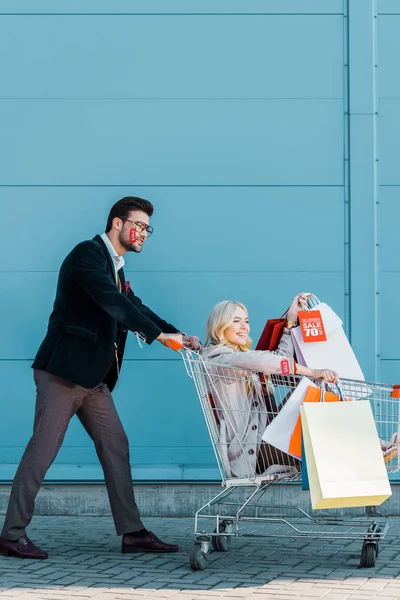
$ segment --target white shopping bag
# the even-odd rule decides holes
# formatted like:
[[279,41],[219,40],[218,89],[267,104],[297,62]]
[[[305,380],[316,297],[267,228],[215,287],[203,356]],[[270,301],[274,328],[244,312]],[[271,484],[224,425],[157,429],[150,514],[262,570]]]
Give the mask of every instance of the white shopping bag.
[[300,326],[292,329],[292,337],[294,344],[297,362],[312,369],[324,369],[328,368],[337,372],[340,378],[365,381],[365,378],[357,359],[342,327],[339,328],[327,335],[327,340],[322,342],[304,342]]
[[304,403],[301,410],[303,437],[312,505],[313,509],[336,508],[379,505],[392,495],[380,443],[369,400],[356,402]]
[[320,311],[321,317],[323,322],[325,333],[328,335],[343,326],[343,322],[337,314],[333,310],[330,306],[325,303],[319,301],[317,297],[311,294],[307,301],[307,305],[310,310],[316,310]]
[[292,456],[296,456],[288,452],[292,434],[297,423],[300,412],[300,408],[303,403],[306,393],[309,387],[317,387],[308,377],[303,377],[298,385],[288,399],[286,403],[267,427],[262,437],[263,441],[268,443],[280,450]]

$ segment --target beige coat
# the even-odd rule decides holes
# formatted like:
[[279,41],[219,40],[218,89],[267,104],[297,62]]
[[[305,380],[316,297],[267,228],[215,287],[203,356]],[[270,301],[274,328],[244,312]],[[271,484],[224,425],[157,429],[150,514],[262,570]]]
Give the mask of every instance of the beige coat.
[[245,477],[254,478],[261,439],[267,425],[268,413],[263,392],[257,373],[264,373],[268,375],[281,373],[281,362],[284,357],[288,360],[290,373],[294,373],[294,351],[293,342],[289,330],[285,329],[277,350],[273,352],[261,351],[238,352],[228,346],[210,346],[203,349],[202,356],[206,363],[210,378],[209,386],[220,424],[219,451],[227,477]]

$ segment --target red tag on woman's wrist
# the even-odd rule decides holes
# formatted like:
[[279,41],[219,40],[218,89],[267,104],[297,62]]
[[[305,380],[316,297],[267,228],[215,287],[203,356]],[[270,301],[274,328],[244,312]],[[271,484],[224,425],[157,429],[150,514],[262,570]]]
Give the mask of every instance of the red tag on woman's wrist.
[[283,359],[282,361],[281,359],[281,373],[284,375],[288,375],[290,372],[290,367],[289,362],[287,359]]

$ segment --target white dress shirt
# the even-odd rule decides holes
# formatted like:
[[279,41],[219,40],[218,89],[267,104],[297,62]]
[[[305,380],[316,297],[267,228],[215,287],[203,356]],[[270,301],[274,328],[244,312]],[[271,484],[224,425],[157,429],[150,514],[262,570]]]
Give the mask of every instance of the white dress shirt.
[[125,261],[123,257],[118,255],[114,247],[111,242],[106,233],[102,233],[101,237],[106,245],[109,252],[112,258],[115,269],[115,278],[116,284],[118,281],[118,277],[117,275],[119,270],[125,265]]

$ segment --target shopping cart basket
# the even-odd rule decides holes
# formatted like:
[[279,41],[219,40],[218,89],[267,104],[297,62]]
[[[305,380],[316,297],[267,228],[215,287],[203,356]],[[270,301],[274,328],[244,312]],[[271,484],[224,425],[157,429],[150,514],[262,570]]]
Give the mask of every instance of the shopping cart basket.
[[[302,377],[274,375],[267,377],[237,368],[205,361],[198,353],[175,347],[181,354],[188,375],[194,383],[200,402],[222,481],[222,490],[195,513],[195,543],[190,556],[190,565],[193,570],[205,569],[210,542],[215,551],[226,552],[229,548],[232,537],[245,536],[249,537],[308,538],[330,540],[360,540],[362,544],[360,567],[373,567],[379,552],[379,543],[386,536],[389,526],[386,520],[379,518],[345,518],[332,515],[329,511],[312,516],[297,506],[275,505],[265,501],[268,496],[267,491],[274,482],[294,482],[302,479],[300,461],[260,441],[256,429],[266,426],[277,414],[298,384]],[[341,379],[344,396],[353,401],[369,399],[379,435],[382,442],[388,472],[397,472],[400,468],[398,453],[399,403],[400,392],[389,385]],[[275,533],[265,529],[265,523],[277,523]],[[232,386],[236,387],[232,406]],[[242,402],[237,398],[242,395]]]

